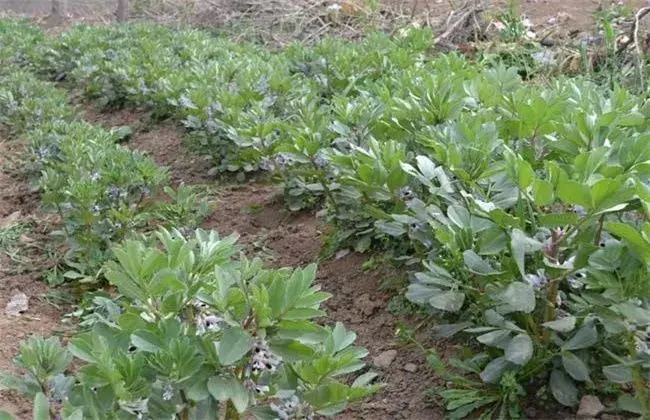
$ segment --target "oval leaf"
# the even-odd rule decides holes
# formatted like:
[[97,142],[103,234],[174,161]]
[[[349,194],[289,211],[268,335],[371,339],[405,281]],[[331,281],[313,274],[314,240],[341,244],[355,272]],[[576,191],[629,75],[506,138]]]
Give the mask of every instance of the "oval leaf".
[[34,397],[33,412],[33,420],[50,420],[49,403],[47,398],[41,391]]
[[570,332],[575,329],[576,323],[576,318],[572,316],[568,316],[560,319],[548,322],[541,324],[545,327],[553,330],[559,332],[564,332],[562,333]]
[[529,336],[525,334],[519,334],[511,340],[506,350],[505,355],[507,360],[518,365],[523,366],[533,357],[533,343]]
[[233,327],[225,331],[217,345],[217,353],[221,364],[226,365],[230,365],[240,360],[244,355],[250,351],[252,342],[252,338],[247,331],[240,327]]
[[580,381],[590,381],[589,373],[587,365],[577,356],[571,352],[562,352],[562,361],[564,368],[569,375],[575,380]]
[[561,404],[570,407],[575,406],[578,402],[578,390],[571,378],[562,371],[558,370],[554,370],[551,374],[550,379],[550,389],[555,399]]
[[595,344],[598,340],[598,334],[596,328],[592,322],[585,322],[581,327],[562,347],[563,350],[577,350],[586,348],[590,347]]
[[462,307],[465,299],[465,295],[463,293],[454,291],[450,291],[435,295],[429,299],[429,304],[435,308],[438,309],[449,312],[455,312],[459,311]]

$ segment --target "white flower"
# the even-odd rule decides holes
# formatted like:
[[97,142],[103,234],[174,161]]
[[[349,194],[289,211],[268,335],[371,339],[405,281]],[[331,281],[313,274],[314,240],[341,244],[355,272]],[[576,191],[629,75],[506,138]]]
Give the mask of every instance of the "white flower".
[[571,288],[576,289],[581,289],[585,284],[583,280],[587,277],[587,272],[585,269],[581,269],[571,275],[567,278],[567,280]]
[[174,394],[174,390],[171,384],[167,384],[164,389],[164,393],[163,393],[162,397],[164,401],[169,401],[173,398]]
[[539,289],[543,287],[547,284],[548,280],[547,276],[545,274],[545,270],[541,268],[534,274],[526,274],[525,279],[528,283],[534,287],[534,288]]
[[276,371],[278,366],[281,364],[282,360],[280,356],[278,356],[271,352],[266,342],[262,340],[257,340],[253,346],[252,356],[247,371],[247,375],[256,375],[264,372],[268,372],[272,373]]
[[197,330],[196,335],[202,335],[208,332],[216,332],[220,331],[223,323],[224,319],[216,315],[212,314],[198,314],[195,321],[196,322]]
[[313,417],[311,407],[301,402],[295,394],[290,397],[280,400],[278,404],[272,402],[269,406],[272,411],[277,415],[276,419],[284,420],[293,419],[312,419]]

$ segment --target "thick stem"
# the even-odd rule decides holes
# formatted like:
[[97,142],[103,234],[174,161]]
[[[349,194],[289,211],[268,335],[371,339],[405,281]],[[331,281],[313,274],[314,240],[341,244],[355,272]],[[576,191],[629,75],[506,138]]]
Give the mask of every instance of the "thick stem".
[[190,416],[190,404],[185,394],[184,390],[180,390],[180,396],[184,406],[182,410],[179,414],[179,416],[180,420],[189,420]]
[[603,228],[604,220],[604,215],[601,215],[600,219],[599,217],[598,228],[595,236],[594,243],[597,246],[599,246]]
[[226,407],[226,410],[224,419],[227,420],[239,420],[240,418],[239,412],[238,412],[233,403],[231,400],[228,400]]
[[[552,321],[556,315],[555,305],[556,305],[560,279],[553,279],[550,284],[547,295],[547,299],[544,317],[544,322]],[[547,250],[547,257],[556,263],[558,259],[559,247],[564,234],[561,230],[553,230],[551,234],[551,242]],[[546,328],[543,334],[543,343],[548,343],[550,339],[550,331]]]

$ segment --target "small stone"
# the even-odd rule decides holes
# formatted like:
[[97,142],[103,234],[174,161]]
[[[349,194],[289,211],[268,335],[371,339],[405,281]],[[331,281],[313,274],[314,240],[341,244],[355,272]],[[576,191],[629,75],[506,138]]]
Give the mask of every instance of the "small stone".
[[411,363],[408,363],[404,365],[403,369],[408,372],[413,373],[414,373],[417,371],[417,367],[415,364]]
[[388,350],[383,352],[374,358],[373,359],[373,363],[377,368],[386,369],[392,364],[397,355],[397,350]]
[[348,249],[342,249],[335,254],[335,260],[339,260],[346,257],[350,252],[350,250]]
[[28,297],[23,293],[17,290],[13,290],[5,309],[5,313],[10,316],[19,316],[28,310]]
[[587,395],[582,397],[577,414],[577,418],[581,419],[598,417],[597,416],[605,410],[604,406],[600,401],[598,397],[591,395]]

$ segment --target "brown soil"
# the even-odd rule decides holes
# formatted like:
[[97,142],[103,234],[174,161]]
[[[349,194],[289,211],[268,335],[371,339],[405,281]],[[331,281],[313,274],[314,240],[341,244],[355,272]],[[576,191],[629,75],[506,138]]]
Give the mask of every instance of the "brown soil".
[[211,168],[211,164],[209,160],[188,152],[182,145],[184,130],[176,124],[165,122],[161,124],[152,124],[150,115],[146,112],[129,109],[124,109],[108,112],[104,112],[91,104],[84,104],[84,120],[89,123],[101,125],[105,128],[110,129],[128,126],[133,130],[133,135],[128,141],[128,145],[154,157],[157,164],[169,168],[173,185],[181,183],[192,184],[203,183],[211,179],[208,173]]
[[[325,226],[323,221],[310,212],[293,213],[286,210],[276,187],[258,181],[241,185],[225,184],[218,185],[219,201],[214,211],[203,223],[202,228],[217,230],[221,235],[238,234],[249,256],[258,255],[274,266],[303,266],[319,260]],[[368,362],[384,351],[392,349],[398,344],[395,335],[398,320],[385,309],[391,295],[377,290],[385,278],[405,275],[386,266],[367,271],[362,267],[366,257],[354,253],[338,259],[334,258],[321,261],[317,280],[324,290],[332,293],[333,297],[326,304],[329,314],[328,322],[340,321],[358,334],[358,344],[366,347],[370,352]],[[338,418],[347,419],[367,418],[392,419],[443,419],[443,411],[436,407],[428,407],[424,400],[424,391],[436,384],[436,380],[425,365],[424,355],[418,350],[402,349],[388,368],[380,371],[380,381],[385,384],[383,390],[369,400],[351,407]],[[203,180],[204,168],[202,160],[187,155],[179,161],[181,146],[181,134],[172,124],[160,129],[155,142],[151,141],[150,132],[136,133],[128,144],[150,155],[157,163],[179,169],[186,180]],[[110,124],[123,124],[138,119],[125,112],[110,117]],[[410,362],[418,367],[415,372],[406,372],[403,367]],[[99,118],[96,122],[106,121],[108,118]]]
[[[45,297],[49,291],[42,279],[42,270],[52,263],[43,258],[42,247],[46,246],[45,226],[49,225],[49,218],[39,213],[38,193],[32,192],[25,177],[11,170],[13,159],[22,147],[18,141],[1,142],[8,138],[0,135],[0,194],[0,229],[7,228],[17,223],[32,224],[36,219],[42,224],[32,231],[21,236],[18,241],[19,257],[27,259],[28,265],[14,263],[0,248],[0,371],[20,374],[11,362],[19,350],[19,343],[32,335],[49,336],[60,330],[59,321],[65,309],[56,307],[46,301]],[[12,413],[17,419],[31,419],[31,402],[19,396],[15,392],[0,391],[0,408]],[[22,292],[29,297],[29,309],[18,317],[5,314],[5,307],[13,290]]]

